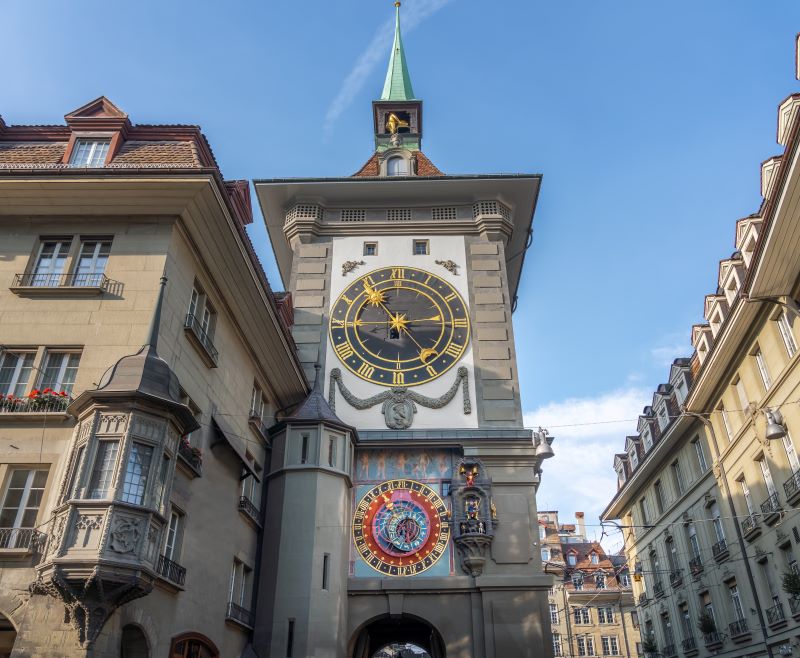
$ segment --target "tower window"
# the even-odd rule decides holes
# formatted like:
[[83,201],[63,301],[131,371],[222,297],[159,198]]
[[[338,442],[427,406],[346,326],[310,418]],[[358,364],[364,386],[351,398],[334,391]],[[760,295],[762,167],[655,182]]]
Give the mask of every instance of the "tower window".
[[429,255],[429,240],[413,240],[413,255]]
[[364,242],[363,255],[365,256],[373,256],[377,255],[377,242]]
[[387,162],[387,176],[407,176],[409,172],[408,169],[408,163],[404,158],[397,156],[389,158]]

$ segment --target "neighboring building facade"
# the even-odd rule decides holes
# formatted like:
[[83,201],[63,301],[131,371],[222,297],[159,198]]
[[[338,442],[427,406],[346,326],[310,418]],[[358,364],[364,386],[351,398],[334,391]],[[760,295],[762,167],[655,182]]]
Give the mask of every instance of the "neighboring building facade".
[[735,252],[720,264],[716,293],[706,298],[705,315],[709,323],[693,327],[694,356],[674,361],[668,384],[661,384],[641,416],[636,434],[626,439],[625,450],[614,459],[620,489],[603,514],[604,520],[621,520],[628,560],[643,575],[635,586],[644,635],[662,655],[698,655],[765,656],[790,655],[797,645],[800,600],[782,590],[783,575],[796,572],[800,528],[794,510],[800,498],[800,464],[796,441],[800,440],[800,371],[797,367],[800,332],[796,299],[800,296],[800,233],[800,214],[793,200],[800,178],[797,172],[800,95],[794,94],[781,103],[778,114],[778,141],[786,150],[762,164],[761,189],[764,200],[758,212],[737,222]]
[[400,36],[399,16],[384,92],[373,104],[375,152],[355,176],[335,179],[256,180],[255,184],[280,271],[292,291],[295,309],[293,331],[301,363],[317,385],[309,403],[275,429],[267,496],[271,540],[264,545],[265,568],[261,582],[255,648],[260,655],[370,658],[409,642],[434,658],[552,656],[546,593],[553,579],[543,573],[536,545],[536,492],[543,459],[553,453],[546,434],[523,429],[511,315],[540,182],[539,175],[446,176],[422,153],[423,107],[413,92]]
[[288,295],[275,300],[244,230],[251,219],[248,183],[224,181],[203,134],[194,126],[137,126],[106,98],[100,98],[67,115],[65,126],[0,125],[0,557],[0,655],[16,657],[226,657],[242,655],[250,641],[262,526],[261,483],[268,464],[267,431],[277,410],[301,402],[309,391],[285,320],[292,319]]
[[548,598],[554,655],[569,658],[580,656],[621,656],[635,658],[642,654],[639,632],[638,614],[633,598],[630,575],[624,555],[607,555],[599,542],[587,540],[583,526],[583,512],[576,512],[576,524],[559,524],[557,511],[547,511],[538,513],[540,542],[545,572],[556,576]]

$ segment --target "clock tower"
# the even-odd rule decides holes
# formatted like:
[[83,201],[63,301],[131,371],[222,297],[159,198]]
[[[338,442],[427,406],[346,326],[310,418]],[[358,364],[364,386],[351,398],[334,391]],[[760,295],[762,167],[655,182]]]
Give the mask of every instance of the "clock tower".
[[553,455],[549,436],[523,427],[512,317],[530,235],[541,175],[444,175],[422,151],[423,103],[414,94],[401,36],[399,1],[394,39],[382,95],[372,105],[375,152],[355,175],[342,178],[257,180],[255,186],[281,273],[293,294],[295,343],[314,391],[299,410],[291,411],[273,432],[273,456],[267,480],[267,503],[255,643],[260,656],[371,658],[386,647],[413,643],[434,658],[491,658],[552,656],[547,593],[552,579],[543,573],[538,545],[536,495],[543,459]]

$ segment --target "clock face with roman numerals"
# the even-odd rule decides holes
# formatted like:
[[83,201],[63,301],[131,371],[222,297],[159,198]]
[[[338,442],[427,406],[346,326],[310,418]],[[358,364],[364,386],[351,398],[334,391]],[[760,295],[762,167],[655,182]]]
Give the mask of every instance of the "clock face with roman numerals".
[[368,565],[382,574],[393,576],[406,576],[419,574],[432,566],[445,554],[450,537],[450,527],[447,507],[440,497],[430,486],[413,480],[399,479],[384,482],[371,488],[361,499],[356,508],[353,523],[353,538],[357,551]]
[[421,269],[397,266],[375,270],[354,280],[337,299],[331,310],[329,334],[332,346],[344,366],[362,379],[384,386],[415,386],[435,379],[452,367],[463,355],[468,345],[470,328],[466,305],[456,290],[442,278]]

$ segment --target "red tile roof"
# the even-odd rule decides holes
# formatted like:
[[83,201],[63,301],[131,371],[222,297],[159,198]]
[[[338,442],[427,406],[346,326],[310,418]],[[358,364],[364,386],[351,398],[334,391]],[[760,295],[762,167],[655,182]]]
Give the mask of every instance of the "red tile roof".
[[[417,175],[426,177],[433,176],[443,176],[444,174],[420,151],[413,151],[412,154],[416,160],[417,166]],[[352,177],[378,177],[380,172],[378,154],[374,153],[365,163]]]

